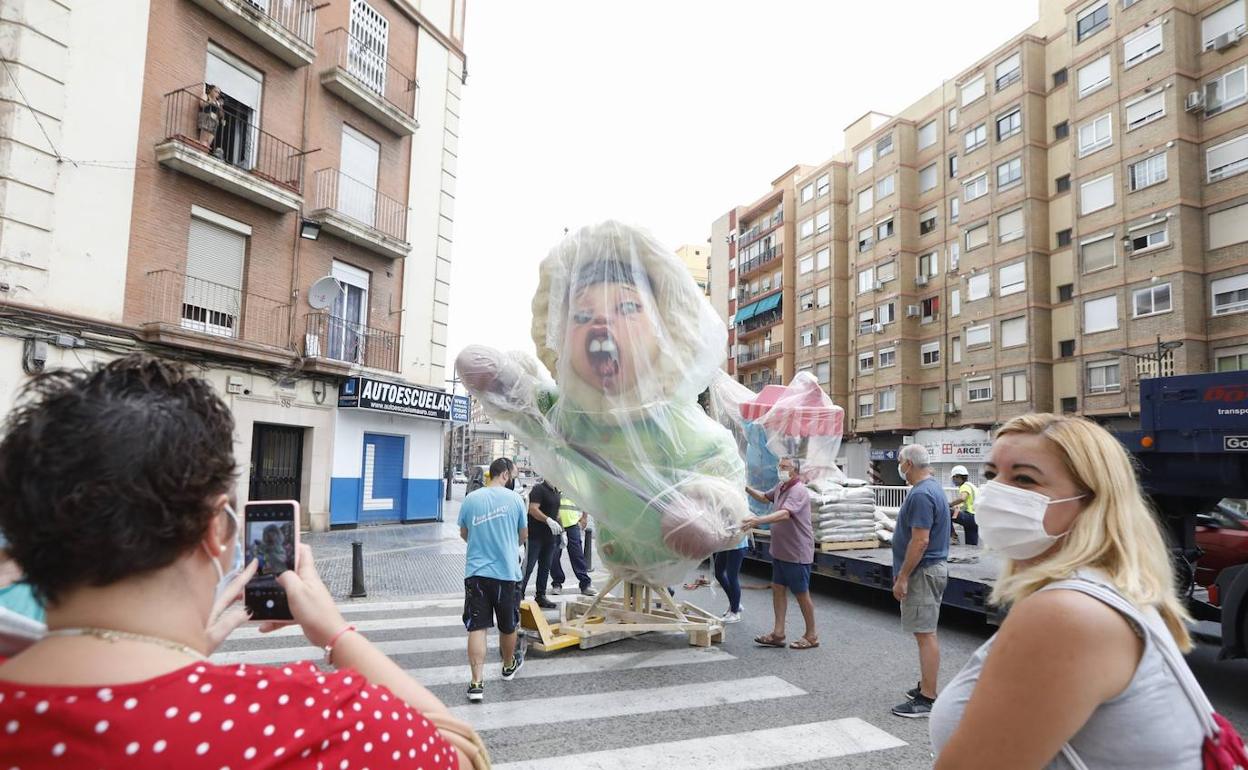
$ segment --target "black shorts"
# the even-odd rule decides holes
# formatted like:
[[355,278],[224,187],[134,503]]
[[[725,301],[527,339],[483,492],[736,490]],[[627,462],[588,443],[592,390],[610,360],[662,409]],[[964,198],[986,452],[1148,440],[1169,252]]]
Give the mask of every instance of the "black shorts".
[[499,632],[503,634],[509,634],[515,631],[519,622],[519,609],[521,597],[521,590],[519,581],[505,581],[487,577],[473,576],[465,579],[465,597],[463,615],[463,620],[466,630],[470,632],[494,627],[496,618]]

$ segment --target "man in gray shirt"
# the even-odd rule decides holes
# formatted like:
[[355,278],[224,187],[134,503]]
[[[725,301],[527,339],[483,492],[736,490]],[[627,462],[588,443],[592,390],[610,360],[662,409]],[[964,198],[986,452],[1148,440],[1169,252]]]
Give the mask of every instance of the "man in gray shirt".
[[772,503],[772,512],[765,516],[747,518],[743,527],[748,530],[762,524],[770,524],[771,541],[773,608],[775,615],[773,631],[755,638],[757,644],[770,647],[784,647],[787,606],[787,589],[792,591],[800,608],[805,624],[804,636],[788,645],[793,649],[813,649],[819,645],[815,624],[813,603],[809,593],[810,577],[814,559],[814,542],[810,506],[810,495],[799,475],[799,461],[795,458],[787,457],[780,460],[778,466],[780,481],[775,487],[765,492],[746,487],[746,493],[758,501]]

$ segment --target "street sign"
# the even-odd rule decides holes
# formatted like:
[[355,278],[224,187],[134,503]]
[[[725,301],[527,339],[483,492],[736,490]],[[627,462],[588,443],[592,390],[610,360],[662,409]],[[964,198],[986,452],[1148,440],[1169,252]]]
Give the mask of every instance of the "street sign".
[[470,421],[470,399],[466,396],[454,396],[451,409],[451,418],[453,422],[466,423]]
[[451,419],[453,396],[447,392],[417,386],[390,382],[360,376],[347,378],[340,387],[338,402],[339,408],[356,408],[443,420]]

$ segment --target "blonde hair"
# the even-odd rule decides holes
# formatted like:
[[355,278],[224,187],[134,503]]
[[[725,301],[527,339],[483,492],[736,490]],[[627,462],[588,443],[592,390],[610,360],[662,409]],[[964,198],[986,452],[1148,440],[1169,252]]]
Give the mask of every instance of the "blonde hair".
[[1090,500],[1075,520],[1057,553],[1039,563],[1024,567],[1010,559],[994,588],[992,600],[1001,605],[1015,603],[1051,583],[1071,577],[1080,568],[1096,568],[1104,572],[1112,584],[1137,607],[1155,606],[1181,650],[1188,651],[1192,644],[1185,624],[1191,618],[1177,596],[1169,549],[1151,507],[1142,496],[1132,461],[1122,445],[1103,427],[1082,418],[1043,414],[1031,414],[1013,418],[996,432],[996,438],[1008,435],[1040,435],[1050,440],[1058,450],[1068,472],[1082,490],[1090,493]]

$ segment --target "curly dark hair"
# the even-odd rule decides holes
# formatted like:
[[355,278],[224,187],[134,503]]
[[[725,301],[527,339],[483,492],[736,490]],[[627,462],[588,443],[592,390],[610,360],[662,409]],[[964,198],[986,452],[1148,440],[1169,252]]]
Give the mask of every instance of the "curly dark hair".
[[170,565],[203,537],[212,516],[210,498],[230,490],[236,474],[233,446],[234,416],[208,383],[175,364],[139,354],[86,369],[49,371],[36,377],[23,388],[18,407],[9,415],[0,444],[0,527],[8,538],[10,555],[19,563],[39,600],[55,603],[70,589],[86,585],[101,586]]

